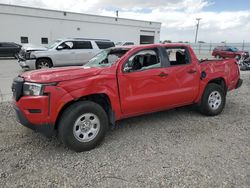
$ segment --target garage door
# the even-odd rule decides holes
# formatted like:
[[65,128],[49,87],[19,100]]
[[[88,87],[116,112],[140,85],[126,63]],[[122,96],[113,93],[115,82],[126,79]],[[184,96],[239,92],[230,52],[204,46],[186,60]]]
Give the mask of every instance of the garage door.
[[145,30],[141,30],[140,33],[140,44],[153,44],[155,40],[155,32],[153,31]]

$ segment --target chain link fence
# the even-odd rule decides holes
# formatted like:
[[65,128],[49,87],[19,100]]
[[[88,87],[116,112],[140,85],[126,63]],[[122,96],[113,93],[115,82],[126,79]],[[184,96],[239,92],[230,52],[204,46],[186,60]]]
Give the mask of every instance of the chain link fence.
[[240,50],[242,50],[250,52],[250,43],[246,43],[245,42],[241,43],[189,43],[192,47],[199,58],[212,58],[212,55],[211,55],[214,48],[218,46],[232,46],[238,48]]

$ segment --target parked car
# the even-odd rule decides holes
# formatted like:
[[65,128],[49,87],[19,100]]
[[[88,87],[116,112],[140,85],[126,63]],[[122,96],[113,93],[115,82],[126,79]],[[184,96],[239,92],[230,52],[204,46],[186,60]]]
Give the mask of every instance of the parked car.
[[78,152],[92,149],[98,145],[103,139],[110,123],[114,125],[116,121],[126,118],[173,108],[194,104],[198,105],[201,113],[210,116],[214,116],[219,114],[223,111],[226,101],[226,96],[228,91],[239,88],[242,83],[240,76],[240,72],[236,60],[232,59],[222,60],[207,60],[200,62],[197,58],[192,49],[188,45],[176,44],[156,44],[150,45],[127,47],[117,47],[104,50],[90,60],[88,63],[81,67],[71,67],[25,72],[16,78],[13,83],[12,88],[14,96],[14,104],[17,116],[21,124],[35,130],[41,131],[48,136],[52,136],[54,131],[58,132],[59,137],[66,146]]
[[243,55],[247,54],[249,53],[245,51],[241,51],[234,47],[228,46],[219,46],[215,48],[212,53],[212,56],[216,57],[217,59],[222,58],[236,58],[238,61],[242,56]]
[[128,46],[135,45],[134,42],[130,42],[126,41],[127,42],[118,42],[117,41],[116,46]]
[[0,42],[0,57],[12,57],[16,58],[16,57],[20,50],[22,46],[13,42]]
[[66,66],[81,65],[85,64],[94,56],[102,50],[115,46],[113,42],[108,40],[86,39],[74,38],[72,39],[61,39],[57,40],[52,43],[47,47],[36,47],[32,45],[27,45],[22,48],[18,56],[18,61],[21,67],[29,70],[46,68]]

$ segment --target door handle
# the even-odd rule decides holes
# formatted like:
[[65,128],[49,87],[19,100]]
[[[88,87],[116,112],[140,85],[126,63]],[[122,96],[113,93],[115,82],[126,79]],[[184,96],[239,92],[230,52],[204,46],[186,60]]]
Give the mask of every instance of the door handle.
[[197,71],[193,69],[190,69],[192,70],[187,71],[187,73],[192,74],[196,73]]
[[162,72],[157,76],[162,77],[167,77],[169,75],[167,74],[163,72]]

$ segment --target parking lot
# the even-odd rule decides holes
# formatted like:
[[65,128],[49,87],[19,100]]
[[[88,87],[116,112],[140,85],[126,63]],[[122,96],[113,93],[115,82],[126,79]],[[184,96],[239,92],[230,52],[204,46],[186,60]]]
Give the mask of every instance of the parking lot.
[[0,85],[2,96],[5,102],[0,103],[0,159],[1,163],[0,174],[0,187],[120,187],[250,187],[250,125],[249,121],[250,111],[250,72],[242,72],[244,83],[241,89],[228,93],[227,102],[224,112],[220,115],[215,117],[208,117],[201,115],[191,107],[186,107],[152,114],[120,121],[115,128],[109,131],[105,140],[99,147],[88,152],[78,153],[73,152],[64,147],[56,138],[48,139],[16,123],[13,109],[9,100],[11,96],[10,86],[13,78],[21,71],[15,60],[0,60]]
[[11,90],[11,86],[13,79],[14,78],[19,74],[22,72],[22,71],[19,65],[18,64],[16,59],[1,58],[0,61],[0,99],[2,101],[7,101],[11,99],[12,94]]

